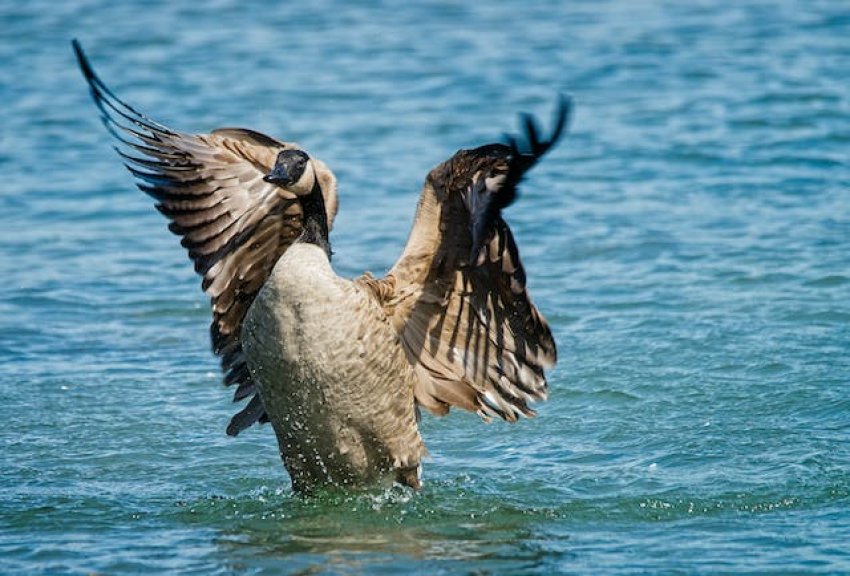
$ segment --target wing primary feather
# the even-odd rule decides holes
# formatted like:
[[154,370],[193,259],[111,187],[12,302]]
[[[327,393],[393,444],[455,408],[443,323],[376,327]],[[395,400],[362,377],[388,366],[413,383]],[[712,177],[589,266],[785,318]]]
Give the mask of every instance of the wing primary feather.
[[116,114],[133,124],[149,131],[154,134],[160,133],[161,134],[174,135],[174,132],[166,127],[151,121],[148,118],[127,105],[120,100],[113,96],[104,94],[99,88],[92,86],[91,91],[97,105],[100,110],[103,117],[107,118],[112,122],[126,130],[130,129],[118,123],[107,107]]
[[113,147],[117,154],[126,160],[140,167],[159,170],[166,170],[170,173],[190,172],[197,172],[198,167],[190,164],[182,165],[176,165],[167,163],[157,159],[145,158],[134,156],[125,152],[118,147]]
[[522,176],[527,171],[558,142],[571,116],[572,104],[571,98],[560,92],[554,114],[552,131],[547,139],[541,140],[537,123],[532,115],[525,113],[521,114],[520,118],[524,133],[524,141],[521,145],[516,137],[510,136],[506,139],[506,144],[511,148],[514,162],[518,170],[513,180],[518,183]]
[[250,426],[259,420],[265,411],[262,401],[259,395],[255,394],[246,407],[233,416],[226,430],[226,434],[230,436],[236,436],[242,431]]
[[233,402],[237,402],[257,392],[257,385],[250,379],[245,380],[243,372],[247,372],[247,366],[243,365],[236,371],[239,379],[229,383],[225,380],[225,384],[229,386],[237,382],[240,382],[235,393],[234,392]]
[[[99,119],[112,136],[122,144],[148,154],[153,157],[157,157],[161,154],[169,154],[164,150],[162,141],[147,134],[138,131],[117,122],[114,118],[102,114]],[[122,133],[130,134],[140,142],[147,144],[149,146],[144,146],[138,143],[125,139]],[[174,150],[170,146],[168,150]],[[119,128],[122,132],[117,132]],[[154,147],[159,145],[159,149]]]
[[[72,45],[80,67],[91,89],[96,101],[104,101],[117,113],[131,121],[154,131],[160,131],[167,134],[174,134],[170,129],[152,120],[121,100],[104,84],[95,72],[77,39],[72,39]],[[113,100],[129,112],[121,111],[111,100]]]
[[541,148],[541,144],[538,138],[538,130],[533,115],[526,113],[521,114],[521,119],[525,129],[525,133],[528,144],[532,155],[538,156],[537,151]]
[[143,171],[131,164],[125,163],[126,168],[135,177],[151,185],[164,187],[175,195],[179,195],[179,189],[189,189],[205,183],[209,182],[209,178],[201,177],[191,180],[177,180],[166,174]]
[[550,146],[560,139],[564,129],[569,123],[572,113],[572,98],[565,94],[559,93],[558,105],[555,112],[555,125],[550,136]]

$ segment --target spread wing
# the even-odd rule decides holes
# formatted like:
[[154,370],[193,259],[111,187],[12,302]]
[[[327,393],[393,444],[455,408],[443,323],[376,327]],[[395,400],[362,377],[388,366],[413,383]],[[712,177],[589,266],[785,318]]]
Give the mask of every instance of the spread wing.
[[[202,280],[202,288],[210,296],[213,316],[211,327],[212,349],[221,359],[225,385],[237,385],[234,402],[251,397],[247,406],[233,417],[226,431],[234,436],[255,422],[266,420],[262,402],[248,370],[240,339],[241,326],[245,313],[281,255],[300,234],[302,225],[302,209],[295,196],[261,179],[271,170],[280,151],[298,147],[249,130],[229,128],[198,135],[175,131],[149,119],[118,99],[96,75],[78,43],[74,40],[73,45],[81,68],[107,128],[117,140],[116,148],[128,169],[138,179],[138,187],[156,200],[156,208],[170,220],[169,229],[179,236]],[[329,170],[320,172],[330,224],[336,212],[336,182]]]
[[486,419],[494,415],[510,421],[535,414],[527,403],[546,398],[547,388],[544,370],[556,364],[556,347],[549,326],[533,304],[526,289],[526,278],[515,240],[500,211],[515,199],[516,187],[522,177],[559,138],[568,118],[569,101],[561,96],[551,137],[541,141],[534,119],[524,115],[525,142],[510,138],[507,145],[493,144],[473,150],[463,150],[430,172],[424,186],[411,234],[403,254],[385,278],[379,280],[366,276],[358,280],[380,301],[397,330],[410,361],[418,375],[417,402],[436,414],[446,414],[452,405],[475,411]]

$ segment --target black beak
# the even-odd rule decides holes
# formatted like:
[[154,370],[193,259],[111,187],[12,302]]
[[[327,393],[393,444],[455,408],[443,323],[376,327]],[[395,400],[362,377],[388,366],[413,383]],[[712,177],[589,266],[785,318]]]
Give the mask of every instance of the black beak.
[[270,173],[263,177],[263,181],[281,186],[287,186],[292,185],[293,181],[288,171],[285,163],[279,161],[275,166]]

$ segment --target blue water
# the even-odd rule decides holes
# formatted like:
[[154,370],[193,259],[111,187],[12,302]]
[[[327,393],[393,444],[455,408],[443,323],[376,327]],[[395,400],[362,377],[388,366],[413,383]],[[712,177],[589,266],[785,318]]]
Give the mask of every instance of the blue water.
[[[361,3],[341,2],[32,2],[0,3],[0,391],[0,574],[561,573],[850,573],[850,5],[837,1]],[[339,273],[385,272],[403,247],[424,174],[458,149],[491,141],[516,128],[517,111],[549,116],[557,91],[572,93],[576,106],[571,135],[531,175],[507,217],[519,242],[533,297],[554,328],[561,359],[550,375],[551,397],[533,421],[485,425],[466,413],[422,421],[429,451],[423,492],[392,491],[301,499],[292,495],[268,425],[229,439],[223,431],[233,409],[208,344],[208,304],[182,248],[118,161],[73,61],[69,39],[78,36],[104,79],[124,98],[164,123],[193,132],[237,124],[298,142],[337,171],[343,204],[332,236]]]

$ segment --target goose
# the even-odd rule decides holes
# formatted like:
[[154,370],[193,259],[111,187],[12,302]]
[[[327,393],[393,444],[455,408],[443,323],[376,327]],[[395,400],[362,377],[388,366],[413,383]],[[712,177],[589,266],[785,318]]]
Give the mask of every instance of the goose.
[[555,366],[557,349],[549,326],[530,298],[516,242],[501,213],[516,198],[519,181],[561,137],[569,116],[570,98],[560,94],[550,135],[544,139],[533,116],[522,114],[523,135],[458,152],[426,174],[409,237],[400,257],[382,279],[368,273],[353,279],[340,278],[332,268],[329,235],[338,207],[336,178],[327,165],[297,145],[244,128],[221,128],[202,135],[167,128],[120,100],[100,79],[76,39],[72,46],[89,90],[119,154],[141,190],[151,196],[188,253],[212,306],[211,350],[220,358],[224,384],[235,386],[234,402],[249,400],[227,425],[226,434],[235,436],[255,423],[271,422],[294,493],[308,493],[323,487],[358,488],[397,483],[419,490],[421,483],[421,461],[427,453],[419,430],[420,408],[442,417],[453,407],[475,412],[488,422],[495,417],[511,422],[536,415],[529,403],[547,399],[546,370]]

